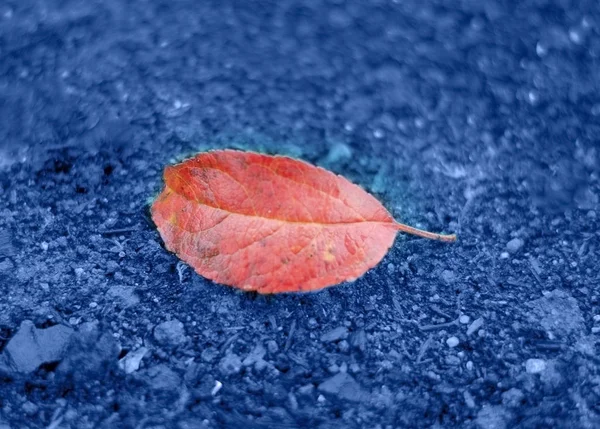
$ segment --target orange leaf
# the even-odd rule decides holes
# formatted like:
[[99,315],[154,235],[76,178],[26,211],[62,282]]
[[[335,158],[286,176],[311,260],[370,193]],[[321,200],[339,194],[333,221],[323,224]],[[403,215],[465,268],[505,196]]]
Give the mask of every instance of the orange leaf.
[[394,241],[397,230],[444,241],[455,241],[455,235],[441,235],[415,229],[396,222],[385,208],[370,194],[342,177],[304,162],[286,157],[230,150],[221,150],[202,153],[180,164],[166,167],[164,172],[165,188],[152,205],[152,217],[168,249],[194,268],[201,275],[220,283],[259,293],[274,293],[316,290],[360,277],[383,258]]

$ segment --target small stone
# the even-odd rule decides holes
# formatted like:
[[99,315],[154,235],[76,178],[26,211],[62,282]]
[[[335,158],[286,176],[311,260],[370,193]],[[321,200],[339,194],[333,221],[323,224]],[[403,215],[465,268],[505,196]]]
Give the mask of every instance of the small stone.
[[312,396],[312,395],[314,391],[314,386],[311,384],[305,384],[307,385],[301,386],[298,390],[298,395],[303,396]]
[[542,359],[538,359],[532,358],[527,360],[525,365],[527,373],[534,374],[540,373],[540,372],[544,371],[546,367],[546,362]]
[[201,354],[201,358],[204,362],[209,363],[213,361],[218,355],[219,354],[219,350],[213,347],[209,347],[205,349],[204,349]]
[[555,361],[551,360],[547,362],[544,370],[540,374],[540,379],[545,386],[547,392],[551,392],[553,393],[559,391],[564,383],[564,378],[561,374],[559,370]]
[[350,347],[349,343],[345,340],[343,340],[338,343],[338,348],[341,352],[345,353],[349,351]]
[[505,406],[512,407],[516,407],[520,406],[524,396],[523,392],[519,389],[515,388],[512,388],[507,391],[502,393],[502,402]]
[[220,361],[219,366],[222,373],[226,375],[233,375],[239,373],[242,367],[242,361],[240,357],[234,353],[229,353]]
[[211,396],[214,396],[222,389],[223,385],[220,381],[216,380],[215,383],[215,385],[211,391]]
[[469,325],[469,326],[467,330],[467,335],[471,335],[482,327],[484,322],[483,318],[479,318],[475,320]]
[[176,319],[164,322],[156,326],[154,330],[154,337],[157,342],[162,345],[175,347],[184,344],[187,339],[186,337],[183,323]]
[[38,406],[33,403],[29,401],[26,401],[21,407],[25,414],[32,416],[36,414],[38,410]]
[[463,396],[465,400],[466,405],[470,408],[475,408],[475,402],[473,397],[469,391],[466,390],[463,392]]
[[448,355],[450,356],[446,356],[445,361],[448,365],[452,366],[456,366],[460,365],[461,361],[459,357],[455,355]]
[[470,320],[470,317],[467,315],[461,315],[459,318],[459,322],[462,324],[468,324]]
[[360,385],[356,382],[352,376],[347,373],[341,372],[328,379],[319,385],[318,389],[322,392],[333,395],[338,396],[339,398],[351,401],[360,401],[364,395]]
[[119,367],[123,370],[128,374],[132,373],[138,370],[140,366],[141,361],[148,351],[148,349],[144,347],[140,347],[140,348],[134,351],[129,353],[119,361]]
[[14,264],[8,259],[4,259],[4,260],[0,262],[0,273],[7,273],[13,270],[14,268]]
[[60,361],[64,354],[65,349],[73,333],[73,329],[62,325],[57,325],[44,329],[37,329],[34,325],[32,321],[26,320],[21,323],[18,331],[11,339],[4,350],[9,356],[16,371],[24,373],[29,373],[34,371],[43,363]]
[[332,342],[342,340],[347,338],[348,336],[348,332],[346,327],[341,326],[329,331],[321,336],[321,342]]
[[478,413],[475,421],[478,427],[482,429],[505,429],[508,427],[508,423],[511,418],[511,413],[502,406],[484,405]]
[[515,238],[511,240],[506,244],[506,249],[511,253],[515,253],[519,251],[524,244],[524,240],[517,238]]
[[366,348],[367,339],[365,331],[362,329],[352,333],[349,340],[350,344],[354,347],[362,351],[364,351]]
[[181,382],[180,376],[164,364],[160,364],[148,369],[145,373],[149,377],[151,386],[154,390],[171,391],[179,389]]
[[456,336],[452,336],[446,340],[446,344],[451,348],[452,348],[456,347],[459,343],[459,339]]
[[565,337],[571,335],[575,336],[580,334],[585,328],[585,321],[577,300],[568,293],[558,289],[548,292],[541,298],[526,303],[526,318],[533,326],[537,325],[556,336],[561,337]]
[[263,344],[259,344],[254,347],[254,348],[242,362],[244,366],[249,366],[253,365],[258,362],[261,361],[266,354],[266,349],[261,345]]
[[454,271],[448,270],[444,270],[441,275],[443,280],[447,283],[449,284],[455,281],[456,279],[456,275]]
[[279,347],[276,341],[272,340],[268,340],[270,341],[267,341],[267,349],[270,354],[274,354],[278,352],[279,348]]
[[139,298],[135,293],[133,288],[131,287],[119,285],[115,285],[108,288],[107,294],[110,298],[115,299],[122,304],[125,308],[135,305],[139,303]]

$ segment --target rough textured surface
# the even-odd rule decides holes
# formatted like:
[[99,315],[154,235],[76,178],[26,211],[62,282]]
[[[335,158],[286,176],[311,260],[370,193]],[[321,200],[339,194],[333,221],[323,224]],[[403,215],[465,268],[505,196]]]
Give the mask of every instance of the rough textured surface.
[[[569,427],[600,427],[600,356],[599,127],[598,73],[600,10],[596,1],[355,1],[144,1],[6,0],[0,3],[0,349],[3,357],[26,319],[41,331],[60,325],[75,330],[60,359],[23,374],[0,360],[0,428],[225,427],[345,428],[362,427]],[[400,239],[383,261],[355,283],[314,294],[270,297],[246,294],[205,281],[165,250],[148,217],[148,204],[160,190],[163,166],[202,150],[227,147],[292,155],[338,172],[376,195],[399,221],[433,230],[457,231],[461,240],[452,246],[411,238]],[[155,340],[156,326],[176,319],[182,323],[186,341],[175,331],[167,330],[177,346]],[[360,390],[356,401],[344,396]]]

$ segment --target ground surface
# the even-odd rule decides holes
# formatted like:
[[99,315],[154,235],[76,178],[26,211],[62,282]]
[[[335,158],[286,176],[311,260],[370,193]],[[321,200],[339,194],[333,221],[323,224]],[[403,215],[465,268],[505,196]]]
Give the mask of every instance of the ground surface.
[[[600,9],[596,1],[277,1],[4,1],[0,5],[0,428],[337,428],[465,427],[482,428],[600,427],[600,329],[599,246],[600,100],[599,95]],[[312,294],[267,297],[244,293],[206,281],[166,252],[148,216],[148,204],[160,189],[163,166],[199,151],[222,146],[293,155],[340,173],[374,193],[400,221],[437,231],[458,232],[460,241],[453,246],[401,236],[381,264],[356,282]]]

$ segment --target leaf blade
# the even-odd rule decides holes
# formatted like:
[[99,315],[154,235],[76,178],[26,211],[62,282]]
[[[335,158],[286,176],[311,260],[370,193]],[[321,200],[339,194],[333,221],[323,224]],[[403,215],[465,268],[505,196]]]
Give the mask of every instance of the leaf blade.
[[274,293],[316,290],[360,277],[383,258],[393,243],[398,230],[402,228],[380,202],[361,188],[342,177],[321,168],[290,158],[229,150],[202,153],[191,159],[165,169],[165,187],[151,207],[152,217],[168,249],[192,266],[199,274],[216,282],[261,293]]

